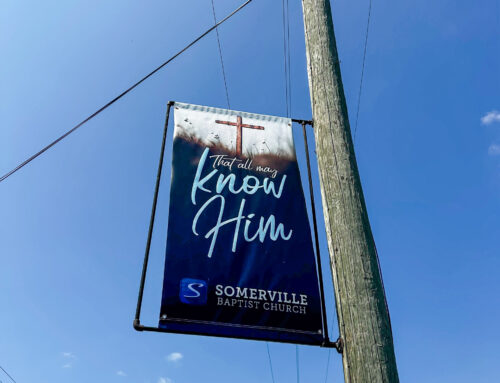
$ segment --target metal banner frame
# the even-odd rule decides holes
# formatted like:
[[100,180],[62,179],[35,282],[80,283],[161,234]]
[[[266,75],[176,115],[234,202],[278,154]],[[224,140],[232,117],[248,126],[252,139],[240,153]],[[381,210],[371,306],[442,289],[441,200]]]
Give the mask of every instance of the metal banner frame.
[[[167,108],[157,174],[153,201],[142,271],[139,290],[135,316],[133,323],[134,330],[143,331],[197,335],[220,337],[228,338],[224,335],[200,333],[193,332],[187,333],[181,331],[150,326],[141,325],[140,318],[145,284],[149,259],[150,250],[155,219],[156,211],[164,158],[167,133],[171,107],[174,105],[175,101],[168,101]],[[292,119],[292,122],[302,125],[306,160],[307,164],[308,180],[313,225],[316,259],[316,265],[319,285],[322,317],[322,327],[323,341],[320,347],[335,348],[340,354],[342,351],[342,343],[340,339],[334,342],[329,340],[325,304],[324,291],[318,234],[317,221],[311,171],[306,125],[313,127],[313,122],[308,120]],[[267,341],[274,342],[313,345],[308,343],[301,343],[294,341],[280,340],[276,340],[254,337],[250,338],[239,336],[228,337],[230,338]],[[178,322],[183,320],[175,320]]]

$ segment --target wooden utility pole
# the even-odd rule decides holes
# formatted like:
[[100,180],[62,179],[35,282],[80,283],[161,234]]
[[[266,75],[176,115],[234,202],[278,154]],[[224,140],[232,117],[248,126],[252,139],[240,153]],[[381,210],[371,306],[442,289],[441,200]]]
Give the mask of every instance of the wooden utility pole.
[[343,363],[346,383],[362,383],[399,382],[389,315],[374,242],[367,213],[354,151],[342,81],[329,0],[302,0],[304,19],[309,82],[322,198],[329,251],[331,260],[339,328],[343,344]]

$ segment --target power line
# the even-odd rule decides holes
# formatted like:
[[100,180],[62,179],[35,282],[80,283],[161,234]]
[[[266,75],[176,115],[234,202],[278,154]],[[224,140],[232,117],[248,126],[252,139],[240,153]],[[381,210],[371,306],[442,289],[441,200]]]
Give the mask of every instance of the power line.
[[0,369],[10,378],[11,381],[12,379],[12,382],[17,383],[15,379],[1,366],[0,365]]
[[208,34],[230,18],[251,2],[253,0],[248,0],[231,13],[206,31],[171,57],[155,69],[106,104],[68,131],[36,153],[27,159],[5,174],[0,179],[1,182],[32,161],[72,133],[113,104],[131,91],[172,61]]
[[[289,118],[292,111],[291,88],[290,47],[290,33],[289,4],[289,0],[282,0],[282,10],[283,32],[283,47],[284,63],[285,85],[286,114]],[[298,345],[296,345],[296,379],[297,383],[299,383],[300,379],[299,366],[300,366],[299,353]]]
[[363,57],[361,74],[360,83],[358,94],[358,100],[355,125],[354,136],[353,140],[355,143],[358,124],[359,113],[362,88],[363,79],[364,75],[365,64],[367,48],[370,21],[372,4],[372,0],[369,0],[368,19],[367,18],[366,32]]
[[331,348],[328,349],[327,363],[326,367],[325,382],[326,383],[327,381],[329,369],[330,360],[331,352]]
[[289,0],[286,0],[287,14],[287,40],[288,62],[288,89],[289,103],[290,115],[292,115],[292,92],[291,73],[291,69],[290,64],[291,66],[290,53],[290,28],[289,7]]
[[270,343],[266,342],[267,351],[271,374],[272,382],[275,383],[273,368],[271,358],[269,346],[269,344]]
[[283,51],[284,65],[285,87],[286,114],[288,118],[290,116],[289,99],[289,94],[288,79],[289,81],[288,73],[287,50],[286,27],[287,22],[286,13],[285,0],[282,0],[282,16],[283,38]]
[[[219,33],[217,28],[215,28],[217,38],[219,54],[221,63],[223,77],[225,90],[228,109],[231,109],[230,104],[228,90],[226,78],[225,70],[222,52]],[[215,11],[214,0],[211,0],[213,15],[214,20],[215,24],[217,24],[216,13]]]
[[299,349],[297,344],[296,347],[296,379],[297,383],[300,383],[299,364]]
[[[329,347],[328,352],[327,361],[325,377],[325,383],[327,382],[328,375],[329,371],[330,360],[331,354],[332,349],[330,348]],[[331,328],[330,332],[331,334],[333,333],[334,321],[332,317]],[[333,317],[333,314],[332,315]]]

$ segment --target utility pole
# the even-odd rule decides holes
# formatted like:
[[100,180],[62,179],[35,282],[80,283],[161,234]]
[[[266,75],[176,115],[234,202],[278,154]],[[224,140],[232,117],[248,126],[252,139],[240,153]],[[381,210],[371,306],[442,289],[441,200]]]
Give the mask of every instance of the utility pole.
[[399,383],[391,326],[375,245],[367,213],[355,156],[342,81],[329,0],[302,0],[304,19],[308,71],[321,190],[327,238],[331,262],[340,335],[343,343],[343,364],[346,383]]

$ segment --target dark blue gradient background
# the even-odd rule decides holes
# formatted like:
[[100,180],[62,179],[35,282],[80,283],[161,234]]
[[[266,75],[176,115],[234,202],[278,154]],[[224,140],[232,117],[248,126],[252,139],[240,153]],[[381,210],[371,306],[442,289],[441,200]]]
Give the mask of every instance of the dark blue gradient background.
[[[164,279],[161,312],[161,316],[166,314],[169,320],[160,320],[160,327],[175,330],[242,337],[291,340],[301,343],[322,343],[321,310],[317,274],[310,229],[298,167],[295,160],[288,162],[273,180],[278,191],[283,174],[287,176],[281,197],[277,198],[271,193],[266,195],[262,188],[252,195],[245,193],[233,194],[226,188],[220,193],[225,199],[225,207],[222,221],[238,216],[241,201],[244,197],[246,201],[243,215],[255,214],[249,228],[250,237],[256,232],[261,215],[266,220],[272,213],[276,219],[276,225],[283,223],[285,236],[293,229],[291,239],[271,241],[268,233],[263,243],[257,239],[248,243],[243,236],[245,219],[241,221],[236,252],[231,252],[236,222],[221,226],[211,259],[207,256],[212,238],[203,237],[214,225],[219,214],[220,202],[217,198],[200,216],[197,226],[198,237],[191,232],[193,219],[202,205],[215,194],[215,185],[219,174],[236,174],[235,189],[239,188],[245,175],[251,174],[263,181],[266,175],[245,169],[218,167],[219,172],[203,185],[213,193],[197,190],[195,206],[191,200],[191,190],[199,160],[205,148],[177,137],[173,145],[173,166]],[[308,295],[306,314],[262,310],[262,300],[259,309],[218,306],[214,288],[217,284],[285,292]],[[180,281],[183,277],[205,280],[208,285],[208,303],[202,306],[185,304],[180,301],[179,294]],[[200,178],[212,171],[213,159],[207,158]],[[224,325],[178,322],[171,319],[183,319],[207,322],[216,322]],[[254,326],[259,328],[227,326],[231,325]]]

